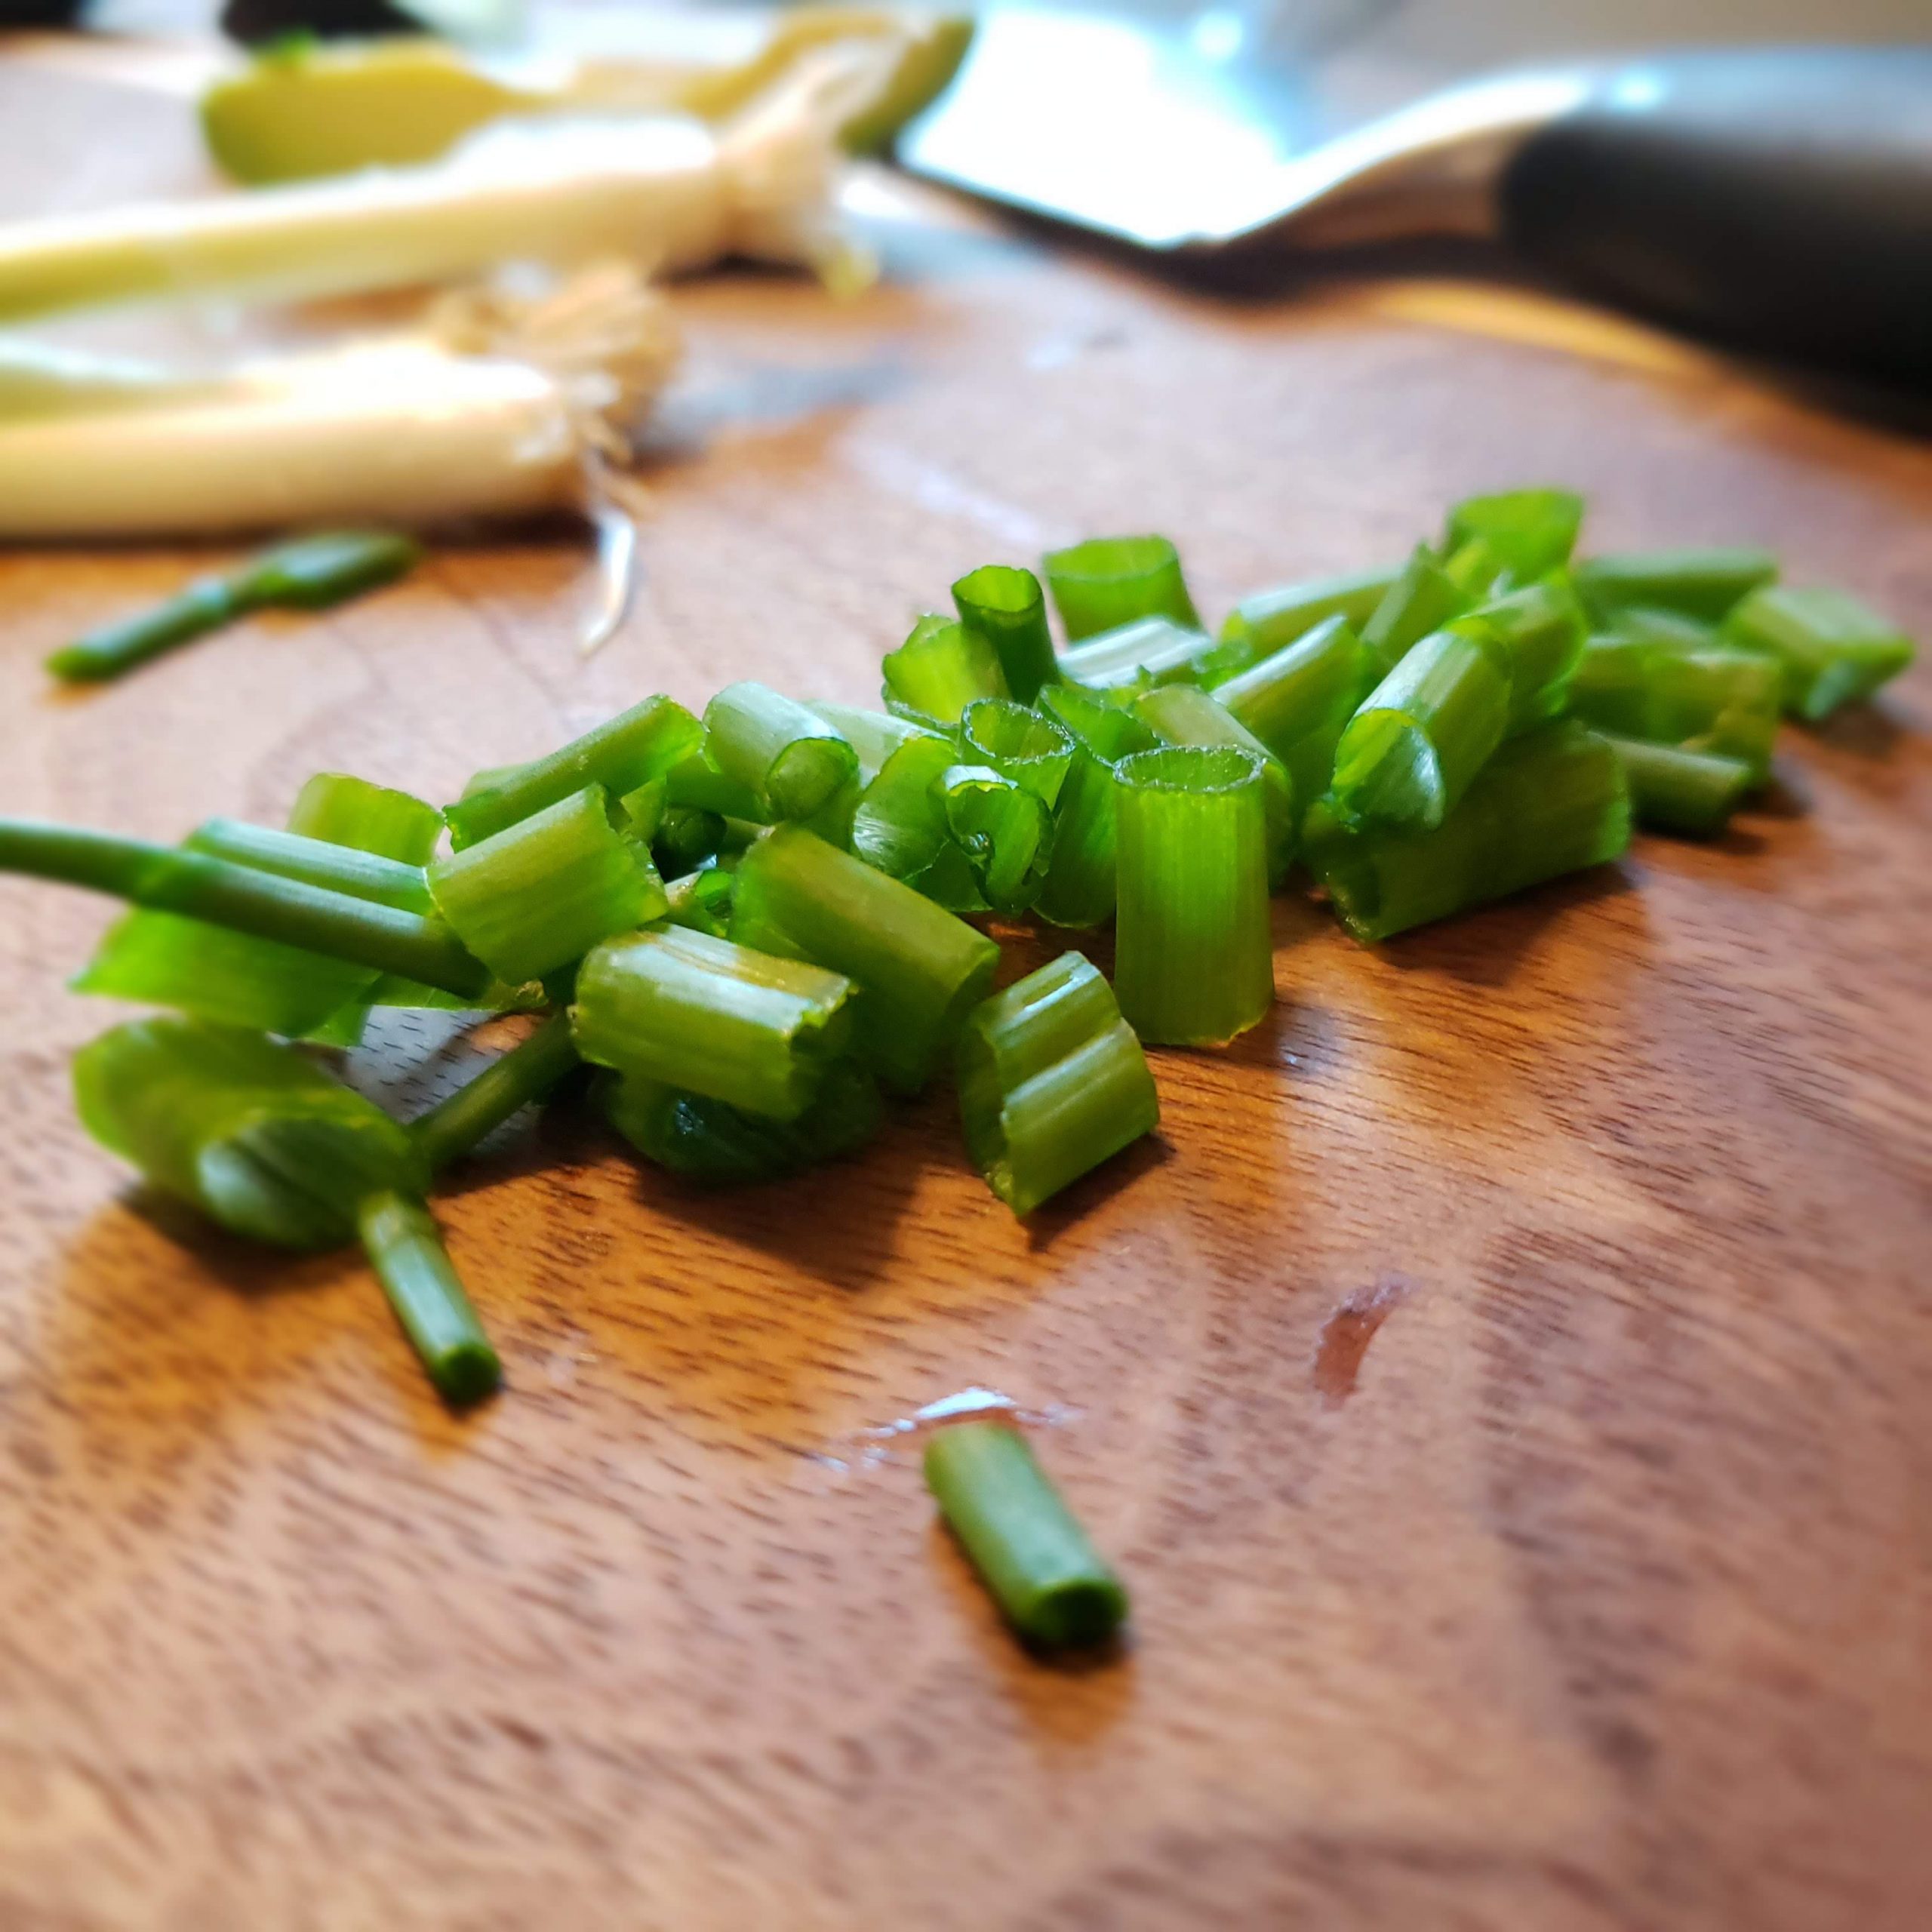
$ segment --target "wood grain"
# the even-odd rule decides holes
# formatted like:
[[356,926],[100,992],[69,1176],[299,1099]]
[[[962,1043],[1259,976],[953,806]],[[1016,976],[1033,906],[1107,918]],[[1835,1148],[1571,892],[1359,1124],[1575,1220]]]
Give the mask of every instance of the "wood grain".
[[[466,1171],[442,1211],[509,1373],[503,1399],[466,1423],[437,1409],[358,1266],[263,1259],[137,1198],[70,1118],[65,1060],[109,1014],[61,989],[107,914],[78,895],[0,884],[0,1925],[29,1929],[624,1928],[1151,1932],[1205,1926],[1521,1932],[1913,1932],[1932,1897],[1931,1442],[1929,667],[1880,706],[1785,743],[1772,800],[1712,848],[1643,840],[1626,864],[1368,953],[1309,906],[1281,906],[1273,1016],[1225,1053],[1158,1054],[1164,1135],[1021,1229],[966,1169],[946,1097],[901,1111],[883,1142],[851,1166],[747,1195],[691,1195],[562,1120]],[[180,555],[17,553],[0,563],[0,805],[172,837],[213,811],[273,817],[321,765],[445,796],[474,766],[523,756],[651,688],[695,701],[734,675],[863,700],[880,652],[961,568],[1099,528],[1160,528],[1181,540],[1202,600],[1398,552],[1460,491],[1549,477],[1589,492],[1595,541],[1761,540],[1932,634],[1932,460],[1924,448],[1660,345],[1537,347],[1570,321],[1535,298],[1332,285],[1300,302],[1223,307],[964,227],[890,227],[887,284],[842,308],[782,280],[729,277],[681,292],[693,364],[666,435],[640,609],[589,665],[568,648],[586,563],[568,533],[445,549],[408,585],[323,620],[247,626],[96,696],[51,696],[38,660],[78,625],[177,583]],[[1112,1667],[1061,1673],[1017,1655],[931,1521],[910,1455],[869,1454],[862,1432],[972,1383],[1057,1412],[1041,1451],[1136,1589],[1136,1641]],[[176,109],[0,69],[7,205],[109,196],[186,178]],[[414,1104],[486,1047],[402,1022],[360,1075]],[[1324,1327],[1395,1284],[1346,1400],[1315,1369]]]

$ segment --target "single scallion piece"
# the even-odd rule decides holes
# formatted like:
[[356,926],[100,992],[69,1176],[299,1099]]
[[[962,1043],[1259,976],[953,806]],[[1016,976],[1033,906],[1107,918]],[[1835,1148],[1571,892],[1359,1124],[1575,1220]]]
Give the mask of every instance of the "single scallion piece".
[[401,863],[351,847],[227,818],[207,820],[186,841],[187,848],[368,901],[420,914],[431,912],[432,905],[423,866]]
[[1293,859],[1299,815],[1291,779],[1282,762],[1211,693],[1186,685],[1169,685],[1145,692],[1133,705],[1134,713],[1164,746],[1229,746],[1251,752],[1262,761],[1268,834],[1268,874],[1271,891],[1279,888]]
[[1718,626],[1681,613],[1654,607],[1631,606],[1617,612],[1601,631],[1593,633],[1591,641],[1603,637],[1632,641],[1660,650],[1683,653],[1724,648]]
[[1518,579],[1502,554],[1485,538],[1478,535],[1455,545],[1443,557],[1441,567],[1444,574],[1473,605],[1507,592]]
[[1438,555],[1426,545],[1420,545],[1361,628],[1361,641],[1375,657],[1380,675],[1386,676],[1413,647],[1470,608],[1471,599],[1466,591],[1447,574]]
[[718,817],[761,820],[762,808],[756,794],[741,780],[726,775],[711,756],[708,744],[701,741],[698,748],[680,758],[666,774],[667,812],[681,808],[706,811]]
[[1120,1580],[1103,1562],[1019,1432],[1004,1420],[953,1423],[934,1433],[924,1452],[924,1475],[943,1517],[1010,1625],[1026,1643],[1044,1651],[1092,1648],[1113,1637],[1128,1615],[1128,1597]]
[[872,710],[808,700],[806,708],[838,733],[855,751],[861,789],[871,785],[894,753],[915,738],[929,740],[945,736],[916,721]]
[[360,1204],[357,1220],[365,1251],[402,1327],[437,1392],[453,1407],[464,1408],[495,1392],[503,1380],[500,1358],[484,1331],[455,1269],[434,1217],[420,1200],[398,1192],[373,1193]]
[[1232,648],[1240,660],[1229,665],[1227,674],[1231,675],[1295,641],[1330,617],[1340,616],[1358,632],[1371,620],[1401,575],[1398,568],[1386,567],[1279,586],[1244,598],[1223,623],[1220,635],[1222,644]]
[[729,937],[731,907],[735,891],[735,873],[720,867],[705,866],[666,882],[667,917],[672,924],[720,937]]
[[1767,778],[1780,718],[1783,674],[1777,663],[1758,653],[1722,648],[1688,651],[1612,633],[1586,645],[1567,693],[1573,715],[1606,731],[1737,759],[1748,765],[1755,785]]
[[697,1092],[773,1120],[796,1120],[816,1094],[826,1066],[844,1051],[852,1035],[854,985],[844,975],[791,958],[775,956],[685,928],[672,927],[608,941],[586,956],[578,973],[571,1023],[580,1057],[623,1074]]
[[543,1100],[579,1063],[568,1017],[561,1012],[549,1014],[529,1035],[411,1124],[408,1131],[432,1174],[467,1153],[525,1106]]
[[723,848],[726,834],[726,820],[717,812],[691,805],[667,805],[661,815],[653,844],[653,853],[663,874],[678,876],[697,867]]
[[1327,618],[1307,635],[1238,675],[1212,687],[1214,697],[1284,764],[1290,774],[1298,810],[1305,814],[1312,802],[1329,789],[1339,740],[1346,726],[1377,680],[1374,659],[1343,617]]
[[1533,488],[1468,498],[1456,504],[1448,514],[1446,548],[1453,553],[1459,546],[1478,538],[1488,544],[1517,583],[1527,583],[1568,561],[1582,521],[1584,507],[1581,497],[1560,489]]
[[600,1088],[606,1115],[616,1131],[647,1158],[672,1173],[708,1184],[743,1183],[774,1179],[854,1153],[874,1136],[882,1115],[877,1084],[868,1072],[848,1060],[829,1065],[812,1100],[795,1120],[781,1123],[715,1100],[644,1078],[608,1076]]
[[998,963],[997,943],[905,884],[851,854],[840,852],[801,827],[785,826],[761,836],[740,862],[732,934],[741,943],[815,963],[852,979],[863,989],[857,1023],[862,1048],[888,1085],[903,1092],[920,1090],[952,1047],[967,1013],[985,995]]
[[454,845],[459,851],[595,785],[620,798],[653,778],[665,776],[702,743],[703,728],[691,712],[666,697],[657,696],[646,700],[545,757],[510,768],[493,782],[470,790],[445,811]]
[[1560,721],[1509,742],[1494,755],[1458,808],[1435,831],[1347,832],[1323,802],[1304,821],[1304,856],[1351,934],[1366,943],[1508,895],[1558,875],[1616,858],[1628,848],[1631,817],[1629,795],[1619,757],[1604,739],[1574,721]]
[[647,845],[654,843],[668,807],[668,779],[661,777],[648,780],[620,797],[617,801],[623,817],[626,835]]
[[605,788],[594,784],[432,864],[427,876],[438,910],[452,929],[499,979],[512,986],[541,978],[580,958],[598,941],[663,916],[666,907],[662,881],[646,848],[625,836],[615,821],[622,817]]
[[226,577],[199,580],[174,598],[143,614],[96,629],[48,657],[47,669],[66,681],[106,680],[259,609],[273,607],[312,611],[325,608],[399,578],[420,558],[420,548],[407,537],[386,532],[340,532],[309,537],[271,551]]
[[903,645],[885,656],[881,663],[884,700],[889,710],[918,721],[946,728],[955,726],[968,705],[980,698],[1011,696],[998,654],[986,635],[953,618],[929,614],[919,618]]
[[346,774],[325,771],[306,781],[291,809],[286,829],[291,833],[362,851],[401,863],[420,867],[429,863],[445,826],[441,813],[417,797]]
[[1773,586],[1753,591],[1727,615],[1721,632],[1725,644],[1763,654],[1779,666],[1783,673],[1784,709],[1810,722],[1821,720],[1846,702],[1867,697],[1910,664],[1915,651],[1912,641],[1894,623],[1850,594],[1829,588]]
[[748,680],[728,686],[713,697],[704,715],[706,754],[724,776],[744,786],[757,803],[756,817],[764,822],[808,819],[824,808],[858,775],[858,755],[838,732],[804,706],[761,684]]
[[955,839],[947,808],[946,778],[958,760],[952,740],[920,731],[891,753],[863,793],[855,810],[851,835],[851,850],[868,863],[954,912],[984,910],[987,903],[966,854]]
[[1023,912],[1035,903],[1051,857],[1054,822],[1050,806],[1026,786],[987,765],[954,764],[947,768],[939,780],[939,793],[952,841],[964,853],[987,908],[1009,915]]
[[1259,1023],[1273,1001],[1272,952],[1268,888],[1266,808],[1263,761],[1233,747],[1176,747],[1136,754],[1121,761],[1115,771],[1118,823],[1116,985],[1121,1012],[1143,1041],[1175,1044],[1222,1044]]
[[1023,703],[1031,703],[1041,685],[1055,681],[1060,675],[1047,620],[1044,599],[1040,583],[1032,571],[1020,568],[989,564],[955,581],[952,592],[960,621],[967,630],[983,638],[998,657],[1011,696]]
[[1487,601],[1458,623],[1486,645],[1504,669],[1510,682],[1509,731],[1512,734],[1530,729],[1560,714],[1564,708],[1568,685],[1585,643],[1586,620],[1565,574],[1559,570],[1531,584]]
[[1777,579],[1779,566],[1774,555],[1758,548],[1739,546],[1678,549],[1604,555],[1577,564],[1574,572],[1577,590],[1592,619],[1603,623],[1632,608],[1665,610],[1712,625],[1719,623],[1746,595]]
[[428,1181],[420,1155],[405,1131],[371,1102],[334,1080],[300,1053],[257,1034],[177,1017],[143,1020],[117,1027],[79,1051],[72,1066],[77,1110],[89,1134],[166,1192],[187,1201],[230,1232],[283,1247],[311,1251],[354,1240],[358,1208],[370,1194],[396,1189],[420,1195]]
[[1715,837],[1725,829],[1733,813],[1755,782],[1750,766],[1740,760],[1659,743],[1604,734],[1623,765],[1636,823],[1648,829],[1699,837]]
[[95,831],[29,820],[0,820],[0,870],[42,877],[109,894],[153,909],[175,912],[469,995],[482,992],[490,974],[441,920],[371,903],[202,853],[168,848]]
[[958,728],[961,750],[970,759],[989,766],[1025,787],[1050,808],[1056,802],[1072,761],[1075,740],[1057,718],[1011,700],[983,700],[967,707]]
[[1117,820],[1112,770],[1122,757],[1156,747],[1159,740],[1139,718],[1077,685],[1057,685],[1042,689],[1040,706],[1066,728],[1077,746],[1057,804],[1055,832],[1051,863],[1033,909],[1054,924],[1078,928],[1097,927],[1112,915],[1115,902]]
[[994,1192],[1018,1216],[1023,1215],[1158,1125],[1158,1100],[1140,1041],[1121,1017],[1112,989],[1097,969],[1079,953],[1069,951],[985,1001],[968,1019],[958,1050],[958,1080],[962,1122],[969,1155]]
[[1060,661],[1063,678],[1088,689],[1113,696],[1123,703],[1142,690],[1173,682],[1214,683],[1235,668],[1246,654],[1161,615],[1138,619],[1112,629],[1093,635],[1063,654]]
[[1048,554],[1042,561],[1047,582],[1069,643],[1148,617],[1164,617],[1180,627],[1198,631],[1200,620],[1186,585],[1175,546],[1164,537],[1148,535],[1092,539]]

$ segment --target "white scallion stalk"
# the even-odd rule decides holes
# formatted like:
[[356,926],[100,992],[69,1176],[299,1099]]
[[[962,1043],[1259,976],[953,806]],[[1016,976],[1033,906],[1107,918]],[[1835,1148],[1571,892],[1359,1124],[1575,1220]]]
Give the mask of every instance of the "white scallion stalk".
[[[485,294],[438,303],[426,333],[254,361],[220,377],[150,375],[115,407],[102,392],[128,371],[66,357],[47,365],[39,408],[0,417],[0,540],[210,536],[345,523],[431,525],[458,519],[596,506],[601,460],[623,455],[623,428],[637,418],[669,373],[677,348],[663,303],[629,267],[592,269],[534,304]],[[63,380],[75,406],[57,410],[47,396]]]
[[838,257],[832,192],[838,166],[837,131],[851,104],[875,89],[892,48],[841,44],[799,65],[721,129],[678,115],[498,123],[473,136],[441,162],[184,202],[157,204],[0,224],[0,322],[130,302],[223,297],[282,300],[464,280],[506,262],[532,262],[564,269],[617,259],[651,272],[678,272],[736,254],[823,267]]

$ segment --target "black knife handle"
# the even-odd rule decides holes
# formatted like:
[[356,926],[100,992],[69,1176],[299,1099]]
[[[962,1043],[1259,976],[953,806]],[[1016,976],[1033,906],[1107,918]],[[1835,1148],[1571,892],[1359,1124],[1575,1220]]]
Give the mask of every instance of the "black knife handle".
[[1932,46],[1738,49],[1663,56],[1631,63],[1607,77],[1581,106],[1531,134],[1506,168],[1499,191],[1505,235],[1525,254],[1589,293],[1727,343],[1861,375],[1932,387]]

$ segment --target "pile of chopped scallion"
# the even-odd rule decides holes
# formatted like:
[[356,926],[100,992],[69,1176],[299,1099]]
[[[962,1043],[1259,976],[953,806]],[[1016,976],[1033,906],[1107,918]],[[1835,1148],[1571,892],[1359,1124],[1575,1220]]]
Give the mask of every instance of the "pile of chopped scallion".
[[[490,1394],[500,1369],[424,1203],[440,1172],[584,1064],[608,1121],[645,1159],[697,1183],[756,1182],[851,1153],[878,1130],[884,1103],[954,1074],[968,1152],[999,1198],[1023,1215],[1155,1127],[1158,1106],[1143,1044],[1212,1045],[1256,1025],[1274,998],[1269,897],[1306,873],[1358,939],[1373,942],[1622,854],[1632,824],[1708,836],[1766,779],[1780,710],[1814,720],[1894,676],[1913,648],[1897,629],[1842,592],[1780,586],[1774,559],[1754,549],[1683,550],[1571,561],[1583,505],[1565,492],[1534,489],[1468,500],[1402,565],[1251,596],[1211,635],[1164,538],[1100,538],[1048,555],[1043,572],[989,565],[953,586],[954,615],[927,615],[884,660],[883,711],[799,700],[749,681],[720,691],[700,716],[658,695],[531,763],[483,772],[446,808],[333,773],[309,781],[285,830],[214,820],[175,848],[41,823],[0,820],[0,869],[92,888],[131,901],[76,985],[176,1011],[115,1028],[76,1058],[78,1112],[100,1142],[231,1232],[297,1250],[361,1241],[436,1389],[454,1405]],[[943,1508],[1022,1632],[1047,1646],[1106,1635],[1126,1601],[1011,1429],[981,1421],[936,1439],[927,1466]],[[300,1044],[353,1045],[374,1006],[542,1011],[536,1029],[458,1092],[406,1126],[331,1076]],[[1000,992],[985,915],[1073,930],[1115,924],[1115,984],[1072,949]]]

